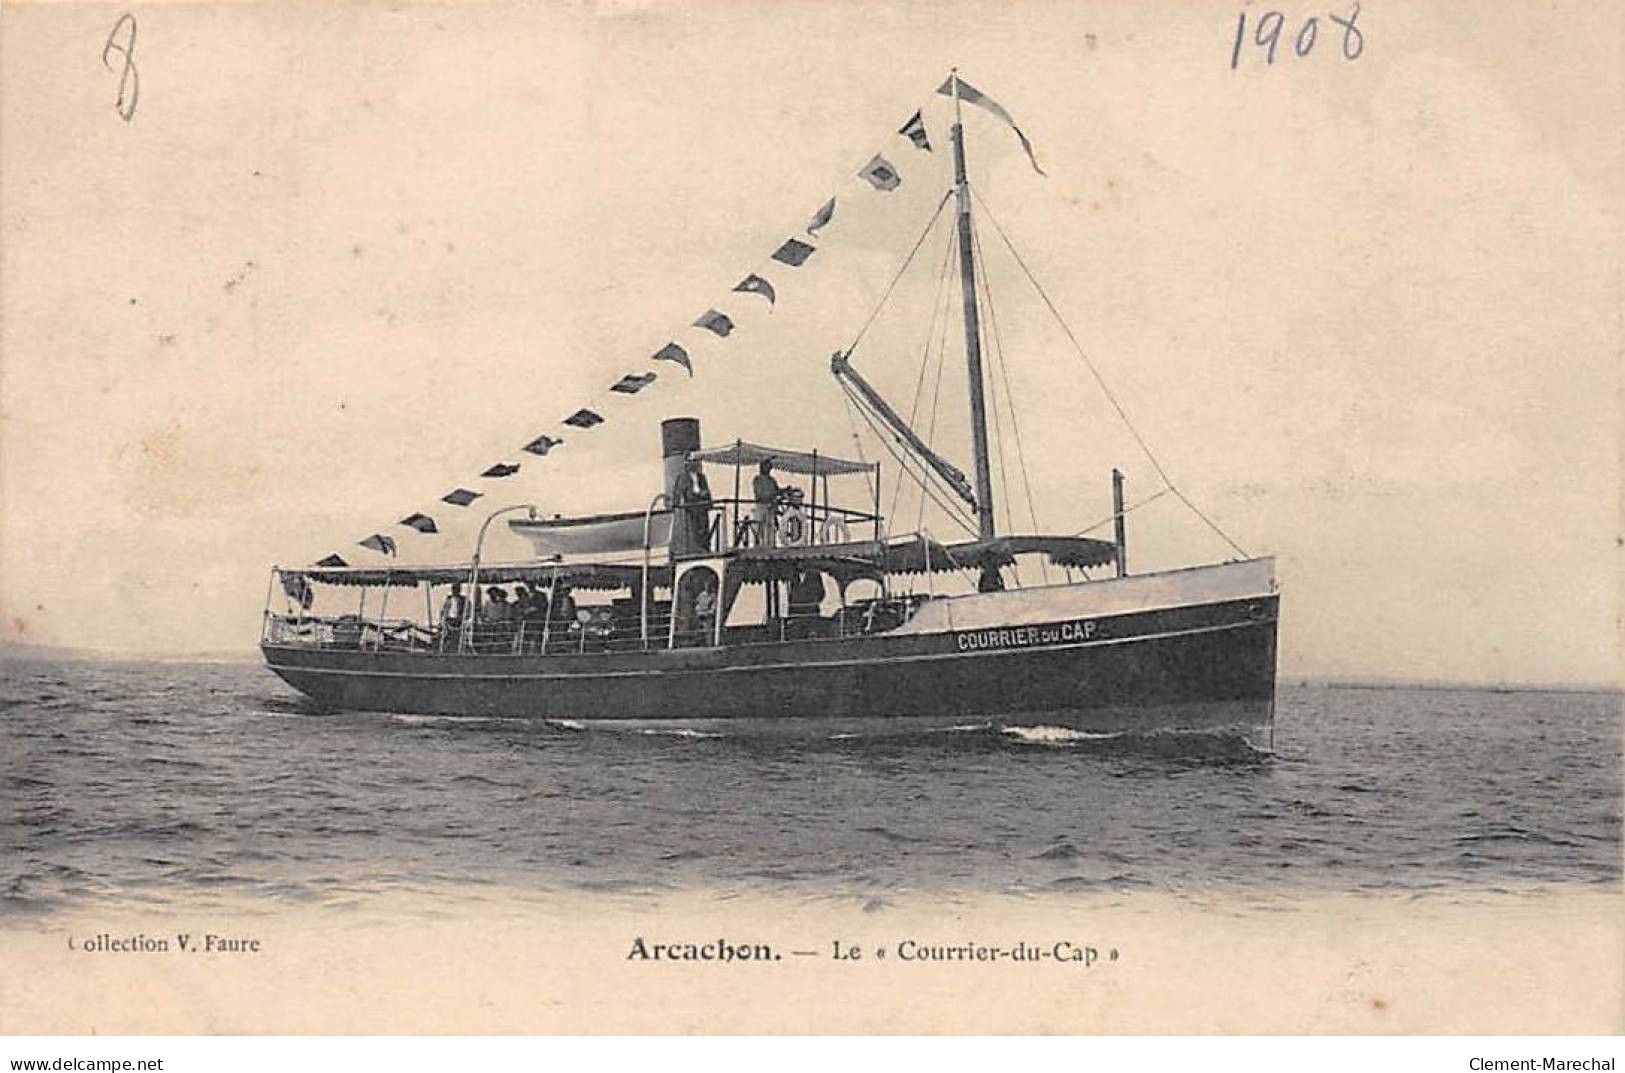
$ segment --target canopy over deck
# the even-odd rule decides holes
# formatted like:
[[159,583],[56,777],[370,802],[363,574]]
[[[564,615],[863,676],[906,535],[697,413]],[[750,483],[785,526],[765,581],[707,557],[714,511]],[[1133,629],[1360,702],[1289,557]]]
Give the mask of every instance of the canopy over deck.
[[752,466],[770,460],[779,471],[808,475],[840,475],[876,472],[879,464],[842,459],[834,456],[769,447],[738,440],[735,444],[689,452],[689,457],[700,461],[739,466]]
[[799,567],[815,567],[838,577],[859,577],[901,573],[943,572],[1007,566],[1020,554],[1046,554],[1053,564],[1074,569],[1106,565],[1115,561],[1116,546],[1111,542],[1072,536],[1006,536],[987,541],[966,541],[948,545],[914,535],[885,542],[859,541],[828,545],[742,548],[735,556],[747,580],[776,576]]
[[[965,541],[948,545],[911,535],[886,542],[860,541],[808,546],[748,547],[730,553],[741,578],[748,581],[781,578],[798,569],[815,568],[844,579],[902,573],[943,572],[1009,565],[1017,554],[1046,554],[1055,565],[1073,568],[1101,566],[1115,561],[1115,544],[1102,540],[1068,536],[1006,536],[987,541]],[[540,560],[531,562],[480,564],[480,584],[526,583],[547,585],[556,580],[584,590],[614,590],[630,588],[642,582],[643,568],[637,564],[571,563]],[[283,576],[303,576],[316,583],[344,586],[415,586],[425,582],[440,586],[469,580],[471,563],[390,567],[281,568]],[[672,573],[669,564],[649,568],[650,582],[657,587],[670,587]]]
[[[642,566],[627,564],[564,563],[539,561],[526,563],[481,563],[478,576],[479,585],[521,582],[547,585],[556,580],[575,588],[591,590],[615,590],[629,588],[642,582]],[[343,567],[280,568],[282,576],[301,575],[316,583],[346,586],[380,587],[389,586],[411,587],[425,582],[436,585],[468,582],[472,566],[466,563],[383,568]],[[669,588],[672,572],[669,565],[650,568],[649,575],[652,585]]]
[[1075,569],[1107,565],[1115,561],[1116,545],[1109,541],[1073,536],[1010,535],[984,541],[970,541],[947,546],[946,552],[961,565],[970,564],[1001,567],[1012,563],[1016,555],[1039,553],[1046,554],[1054,565]]

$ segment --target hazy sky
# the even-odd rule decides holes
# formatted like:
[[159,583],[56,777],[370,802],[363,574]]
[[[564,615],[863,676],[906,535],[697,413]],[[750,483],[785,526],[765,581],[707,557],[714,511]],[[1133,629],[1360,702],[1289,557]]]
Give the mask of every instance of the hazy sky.
[[[479,518],[435,502],[458,484],[486,492],[481,507],[532,501],[551,511],[641,507],[658,487],[658,419],[695,413],[712,443],[744,439],[856,452],[827,356],[849,343],[949,184],[945,103],[933,93],[951,65],[1011,110],[1031,138],[1048,177],[1035,175],[1009,131],[984,113],[968,115],[972,178],[1176,482],[1252,553],[1277,555],[1283,591],[1283,674],[1607,682],[1619,650],[1621,26],[1607,9],[1466,4],[1363,5],[1361,57],[1344,60],[1342,31],[1314,5],[1292,13],[1273,65],[1252,45],[1230,66],[1238,8],[1221,4],[821,4],[161,5],[137,9],[140,95],[131,123],[115,112],[119,78],[100,61],[119,8],[10,4],[0,13],[0,208],[3,212],[0,486],[0,639],[135,651],[249,650],[271,563],[302,564],[336,551],[355,563],[380,561],[354,542],[377,530],[397,538],[403,560],[465,559]],[[984,220],[980,230],[1040,525],[1071,532],[1106,514],[1112,465],[1126,471],[1133,500],[1159,482]],[[943,245],[933,235],[854,361],[903,406],[913,397]],[[1224,558],[1226,548],[1168,496],[1131,518],[1131,556],[1137,569]],[[652,368],[660,379],[640,396],[603,400],[604,427],[578,434],[557,424],[623,374]],[[838,211],[812,261],[790,270],[767,259],[833,193]],[[936,438],[968,470],[961,387],[949,363]],[[904,181],[886,194],[853,177],[879,151]],[[926,155],[893,132],[921,106],[936,150]],[[685,326],[712,305],[739,323],[726,341]],[[646,359],[670,339],[690,348],[697,376]],[[778,305],[728,289],[750,270],[773,279]],[[423,538],[392,523],[423,509],[449,531]],[[1295,57],[1289,42],[1309,14],[1322,15],[1310,55]],[[569,441],[544,461],[516,449],[542,431]],[[497,460],[524,464],[502,483],[476,475]],[[517,558],[525,546],[499,531],[490,554]]]

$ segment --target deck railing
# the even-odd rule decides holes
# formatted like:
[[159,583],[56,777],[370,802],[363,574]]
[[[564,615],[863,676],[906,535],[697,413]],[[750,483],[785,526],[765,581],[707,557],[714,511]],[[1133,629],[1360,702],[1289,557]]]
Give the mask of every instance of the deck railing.
[[[268,644],[329,650],[428,655],[451,653],[488,656],[543,655],[554,656],[667,648],[667,637],[672,637],[677,648],[705,647],[713,643],[710,619],[684,615],[672,631],[671,604],[664,602],[649,605],[649,643],[643,643],[639,611],[601,606],[582,609],[584,616],[568,621],[479,622],[470,633],[465,646],[460,623],[434,628],[408,619],[370,620],[352,614],[333,616],[267,614],[261,640]],[[910,618],[919,597],[861,600],[830,615],[792,615],[750,625],[724,626],[723,641],[730,645],[767,644],[816,639],[840,639],[886,632]]]
[[795,547],[813,547],[846,543],[855,539],[880,539],[880,520],[875,513],[838,507],[823,503],[780,503],[775,506],[769,528],[758,524],[755,518],[755,500],[740,498],[714,498],[706,505],[674,508],[673,527],[689,524],[688,517],[703,517],[703,543],[697,547],[674,532],[673,545],[680,555],[686,547],[703,548],[714,554],[740,548],[768,546]]

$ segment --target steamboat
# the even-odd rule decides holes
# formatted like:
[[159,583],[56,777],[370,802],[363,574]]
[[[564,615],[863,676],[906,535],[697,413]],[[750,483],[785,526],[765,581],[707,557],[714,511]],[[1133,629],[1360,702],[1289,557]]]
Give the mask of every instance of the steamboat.
[[[1272,559],[1238,556],[1222,562],[1141,573],[1129,571],[1124,478],[1113,468],[1110,536],[1001,531],[995,510],[986,398],[984,293],[978,284],[977,202],[965,173],[964,105],[976,105],[1013,128],[1031,158],[1031,145],[1005,110],[953,72],[939,92],[952,103],[952,183],[936,207],[946,229],[944,276],[958,275],[971,463],[969,476],[924,437],[856,367],[856,343],[829,359],[832,380],[909,479],[965,528],[958,538],[894,527],[881,511],[882,463],[814,449],[730,439],[706,443],[698,419],[672,416],[659,423],[659,486],[622,512],[549,518],[527,504],[507,504],[486,514],[468,560],[441,564],[356,566],[336,555],[307,567],[274,569],[263,619],[261,649],[269,669],[323,707],[459,716],[769,728],[834,732],[871,725],[1048,725],[1091,734],[1173,728],[1268,734],[1273,724],[1279,596]],[[484,538],[499,519],[535,553],[518,561],[484,562]],[[879,155],[862,177],[882,191],[897,175]],[[812,243],[793,239],[774,258],[789,269]],[[918,112],[900,132],[924,149],[926,134]],[[772,296],[771,284],[753,273],[736,290]],[[459,489],[444,501],[464,510],[482,494]],[[434,520],[415,514],[402,525],[433,532]],[[525,449],[541,455],[560,440],[545,435]],[[319,614],[349,593],[354,611]],[[393,540],[375,535],[366,546],[393,554]],[[590,429],[589,410],[564,423]],[[687,360],[675,344],[656,358]]]

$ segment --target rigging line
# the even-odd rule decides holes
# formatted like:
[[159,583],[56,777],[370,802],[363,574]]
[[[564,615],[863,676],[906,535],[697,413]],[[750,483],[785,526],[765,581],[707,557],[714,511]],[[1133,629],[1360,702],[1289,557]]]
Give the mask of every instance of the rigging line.
[[932,216],[905,260],[886,288],[871,314],[846,349],[846,354],[850,356],[876,318],[932,229],[954,191],[951,187],[944,194]]
[[927,359],[930,354],[933,341],[937,333],[937,321],[942,305],[942,294],[947,282],[949,260],[953,247],[952,241],[945,243],[936,290],[931,311],[931,316],[922,349],[922,359],[920,373],[910,411],[908,422],[911,426],[915,423],[928,365]]
[[[1124,509],[1123,513],[1126,515],[1168,494],[1175,493],[1175,489],[1171,486],[1164,486],[1162,489]],[[1072,534],[1072,536],[1082,536],[1114,521],[1116,515],[1114,513],[1091,525]]]
[[1250,558],[1249,553],[1230,537],[1214,522],[1193,503],[1189,499],[1185,494],[1176,487],[1169,486],[1173,493],[1179,499],[1230,546],[1235,551],[1244,558]]
[[[937,484],[931,483],[935,478],[933,473],[921,467],[918,474],[910,468],[911,464],[919,466],[907,453],[894,450],[885,439],[886,433],[876,425],[874,418],[860,408],[860,412],[878,437],[897,461],[899,465],[920,488],[922,493],[922,504],[927,497],[955,524],[970,534],[975,534],[975,522],[953,500],[945,496]],[[923,506],[920,514],[923,518]]]
[[963,512],[950,503],[944,501],[930,482],[932,474],[923,468],[917,477],[909,467],[909,456],[892,446],[890,434],[880,428],[871,414],[865,409],[860,400],[854,397],[851,389],[843,382],[842,386],[849,400],[882,445],[898,463],[900,468],[909,474],[920,486],[923,492],[954,522],[970,533],[976,532],[974,526]]
[[972,188],[972,192],[987,213],[995,228],[1027,278],[1063,329],[1074,348],[1109,401],[1165,484],[1169,485],[1173,483],[1150,447],[1131,420],[1073,333],[1069,325],[1030,270],[984,198]]
[[[949,317],[945,315],[941,318],[936,354],[936,374],[934,385],[930,422],[925,439],[926,444],[935,450],[934,443],[935,428],[940,410],[940,394],[946,354]],[[920,501],[916,527],[922,529],[925,501],[923,496]],[[945,293],[942,299],[945,311],[952,298]],[[950,240],[949,247],[950,253],[955,244]]]
[[[1015,528],[1012,503],[1006,465],[1006,453],[1002,437],[1002,418],[1000,414],[997,382],[988,384],[992,403],[991,408],[994,419],[994,442],[998,459],[999,479],[999,488],[1004,494],[1005,518],[1007,530],[1013,532]],[[1016,584],[1020,586],[1019,570],[1012,555],[1011,568]],[[995,514],[997,510],[998,496],[993,493]],[[987,334],[987,329],[983,329],[983,335]]]
[[[949,260],[953,247],[953,242],[945,243],[936,292],[931,310],[931,317],[922,350],[920,372],[907,424],[912,427],[915,423],[922,394],[924,381],[929,368],[933,338],[937,333],[937,322],[940,310],[943,306],[943,294],[946,288]],[[902,487],[902,475],[900,472],[887,514],[895,514]]]
[[[999,334],[999,316],[993,305],[993,284],[986,266],[989,260],[981,250],[981,237],[973,218],[969,233],[981,264],[981,292],[988,303],[988,334],[993,340],[993,358],[999,366],[999,379],[1004,380],[1004,406],[1011,416],[1011,430],[1016,438],[1016,470],[1027,493],[1027,515],[1032,521],[1033,532],[1042,534],[1043,528],[1038,523],[1038,509],[1033,505],[1032,479],[1027,471],[1027,457],[1020,441],[1020,424],[1016,417],[1016,393],[1011,388],[1009,365],[1004,357],[1004,336]],[[1013,531],[1016,526],[1016,514],[1008,478],[1004,473],[1004,430],[999,427],[999,480],[1004,481],[1004,511]],[[1050,568],[1041,555],[1038,559],[1038,574],[1046,585],[1050,584]],[[993,407],[994,427],[999,425],[998,398],[994,394]],[[1016,582],[1020,585],[1020,571],[1016,568]]]
[[[1002,427],[1002,418],[999,405],[1000,397],[997,380],[988,384],[994,421],[994,435],[998,458],[999,476],[999,488],[1003,491],[1006,527],[1007,532],[1015,532],[1014,500],[1007,472],[1007,452],[1004,446]],[[993,334],[990,321],[989,325],[981,328],[984,339],[992,337],[995,359],[1002,362],[1002,353],[998,339]],[[972,248],[976,258],[981,259],[981,249],[974,236],[974,220],[971,224]],[[1020,586],[1019,566],[1013,555],[1010,566],[1016,585]],[[978,280],[981,292],[986,295],[986,261],[982,259],[983,271]],[[1005,401],[1007,409],[1012,406],[1007,391]],[[998,499],[995,495],[995,511]]]
[[1078,340],[1067,322],[1025,262],[986,201],[975,188],[971,187],[972,194],[985,211],[1000,236],[1027,278],[1058,322],[1077,353],[1161,479],[1177,496],[1230,546],[1245,556],[1239,545],[1211,520],[1204,515],[1175,485],[1149,445],[1131,420]]
[[[993,352],[999,362],[999,375],[1004,379],[1004,403],[1011,412],[1011,428],[1016,434],[1016,464],[1027,495],[1027,515],[1032,521],[1033,532],[1042,534],[1043,528],[1038,521],[1038,507],[1032,493],[1032,476],[1027,469],[1027,455],[1020,439],[1020,422],[1016,414],[1016,393],[1011,388],[1011,374],[1008,363],[1004,359],[1004,341],[999,332],[999,314],[993,306],[993,286],[988,279],[989,272],[982,272],[981,287],[988,298],[988,322],[993,330]],[[984,266],[988,261],[981,250],[981,235],[973,220],[969,231],[977,245],[977,254]],[[1051,578],[1045,570],[1046,583]]]
[[[846,406],[849,426],[854,444],[854,449],[860,461],[866,465],[867,461],[857,424],[853,416],[853,403],[850,397],[843,395]],[[880,492],[878,484],[878,475],[873,471],[868,471],[866,475],[866,482],[872,496],[878,499]]]

